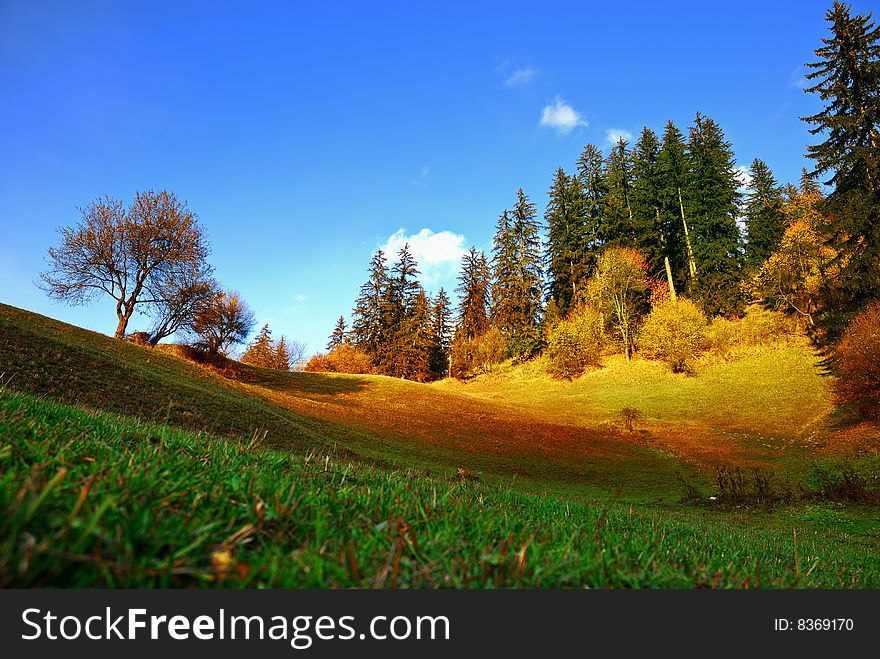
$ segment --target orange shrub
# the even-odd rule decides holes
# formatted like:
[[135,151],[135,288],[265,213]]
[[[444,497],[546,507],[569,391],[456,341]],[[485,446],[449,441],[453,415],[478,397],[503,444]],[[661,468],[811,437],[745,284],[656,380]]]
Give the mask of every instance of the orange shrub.
[[833,359],[838,380],[835,386],[835,391],[840,402],[853,405],[860,413],[869,418],[880,418],[880,302],[874,302],[852,320],[836,346]]
[[309,372],[330,372],[356,374],[369,374],[374,372],[372,361],[361,349],[344,342],[328,353],[319,353],[310,358],[302,370]]

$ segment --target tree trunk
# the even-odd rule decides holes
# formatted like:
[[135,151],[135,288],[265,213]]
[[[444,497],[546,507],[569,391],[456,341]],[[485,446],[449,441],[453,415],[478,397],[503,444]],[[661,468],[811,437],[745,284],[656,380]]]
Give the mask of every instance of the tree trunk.
[[119,321],[114,335],[116,339],[124,339],[127,327],[128,322],[130,317],[130,313],[127,314],[123,313],[118,313]]
[[[668,255],[668,244],[662,229],[661,227],[660,232],[661,241],[664,248],[664,260],[670,295],[673,302],[676,302],[677,298],[673,279],[670,261]],[[660,227],[660,217],[659,208],[655,208],[657,226]]]
[[674,286],[670,261],[668,256],[664,256],[665,266],[671,298],[673,302],[677,301],[676,291]]
[[689,231],[685,216],[681,191],[680,186],[678,189],[678,196],[679,200],[681,217],[683,224],[688,256],[690,274],[692,278],[696,276],[696,266],[689,235]]

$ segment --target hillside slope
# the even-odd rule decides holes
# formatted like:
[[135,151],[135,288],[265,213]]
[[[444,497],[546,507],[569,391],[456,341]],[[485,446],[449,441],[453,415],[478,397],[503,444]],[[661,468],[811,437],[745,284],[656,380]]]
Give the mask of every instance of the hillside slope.
[[[712,367],[695,379],[672,375],[655,362],[614,363],[571,383],[551,381],[535,366],[519,367],[467,383],[448,381],[427,385],[380,376],[280,372],[236,363],[223,373],[176,357],[172,351],[143,348],[15,308],[0,304],[0,377],[10,388],[93,408],[247,441],[254,437],[271,448],[304,452],[315,449],[430,470],[453,470],[458,467],[536,488],[579,493],[626,492],[628,497],[656,498],[680,493],[679,472],[711,479],[717,464],[798,469],[827,444],[831,406],[825,381],[808,349],[789,348],[732,364]],[[618,418],[622,407],[635,407],[642,413],[633,432],[625,432]]]

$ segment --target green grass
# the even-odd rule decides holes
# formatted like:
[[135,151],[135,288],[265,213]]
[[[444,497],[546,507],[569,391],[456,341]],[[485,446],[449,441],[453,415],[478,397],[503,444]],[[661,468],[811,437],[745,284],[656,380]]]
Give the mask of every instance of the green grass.
[[873,587],[880,585],[880,556],[873,545],[846,542],[803,523],[796,541],[785,525],[750,515],[639,508],[620,502],[583,503],[526,494],[504,487],[403,470],[380,469],[315,453],[303,457],[104,413],[89,412],[61,403],[6,391],[0,399],[0,582],[1,586],[126,587],[188,586],[243,587]]
[[[448,381],[425,385],[385,377],[281,372],[235,364],[225,373],[183,360],[169,351],[139,347],[0,304],[0,586],[433,587],[525,586],[530,587],[879,587],[880,528],[876,520],[879,434],[871,425],[838,426],[817,357],[801,345],[758,351],[732,363],[705,364],[695,379],[672,374],[662,365],[637,359],[629,365],[615,358],[571,383],[550,380],[538,361],[463,383]],[[808,493],[776,506],[710,504],[718,466],[755,467]],[[625,406],[641,411],[633,432],[624,431],[619,414]],[[483,472],[478,482],[456,480],[457,468]],[[684,503],[687,481],[700,493],[692,503]]]

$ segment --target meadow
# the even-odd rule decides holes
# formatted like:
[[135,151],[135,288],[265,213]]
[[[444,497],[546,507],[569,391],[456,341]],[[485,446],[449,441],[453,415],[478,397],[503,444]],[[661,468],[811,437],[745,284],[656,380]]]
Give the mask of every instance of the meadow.
[[[0,507],[0,586],[425,587],[877,587],[880,582],[877,428],[850,420],[833,406],[821,358],[804,342],[769,346],[726,360],[705,359],[694,378],[669,372],[662,364],[638,358],[629,364],[615,356],[572,382],[549,379],[541,362],[502,367],[472,380],[421,384],[380,376],[280,372],[232,363],[222,370],[192,363],[171,346],[149,349],[113,339],[0,304]],[[637,409],[629,428],[621,410]]]

